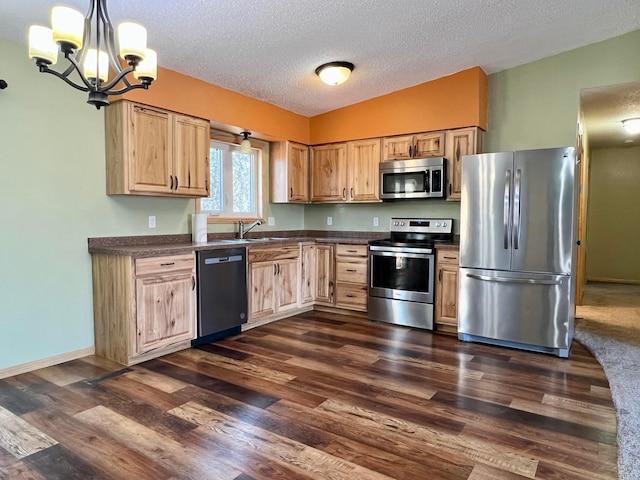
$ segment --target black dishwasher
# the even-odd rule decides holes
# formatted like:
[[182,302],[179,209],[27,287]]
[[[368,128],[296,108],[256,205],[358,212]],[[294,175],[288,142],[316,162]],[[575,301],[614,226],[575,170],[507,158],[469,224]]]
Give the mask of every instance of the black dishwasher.
[[197,251],[197,267],[198,285],[197,298],[198,332],[197,339],[192,341],[192,345],[198,345],[216,340],[231,335],[240,333],[242,324],[247,322],[248,311],[246,248],[237,248],[233,248]]

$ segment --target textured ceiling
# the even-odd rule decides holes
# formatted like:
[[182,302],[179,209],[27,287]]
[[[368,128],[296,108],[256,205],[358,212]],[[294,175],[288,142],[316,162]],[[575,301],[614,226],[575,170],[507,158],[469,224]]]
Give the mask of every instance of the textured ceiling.
[[[147,27],[149,46],[157,50],[160,65],[304,115],[311,116],[457,72],[478,65],[488,74],[619,35],[640,28],[640,0],[231,0],[108,0],[108,7],[114,25],[123,20],[134,20]],[[85,13],[89,0],[0,0],[0,37],[25,43],[29,24],[48,25],[50,8],[58,3],[72,6]],[[319,64],[336,60],[351,61],[356,67],[351,79],[340,87],[325,86],[313,72]]]

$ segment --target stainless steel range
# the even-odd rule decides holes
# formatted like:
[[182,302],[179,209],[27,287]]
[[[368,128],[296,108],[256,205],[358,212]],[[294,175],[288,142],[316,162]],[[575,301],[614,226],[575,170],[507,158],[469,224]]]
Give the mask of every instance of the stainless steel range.
[[451,242],[453,238],[453,219],[405,218],[392,218],[390,222],[390,239],[374,240],[369,243],[370,272],[368,293],[368,316],[369,320],[391,323],[432,330],[434,323],[435,255],[434,244],[438,242]]

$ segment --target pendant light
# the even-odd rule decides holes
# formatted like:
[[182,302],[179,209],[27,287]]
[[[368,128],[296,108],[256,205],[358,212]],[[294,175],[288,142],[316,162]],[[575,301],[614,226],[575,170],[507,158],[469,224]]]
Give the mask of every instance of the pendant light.
[[626,119],[622,121],[623,128],[630,134],[635,134],[640,133],[640,117],[636,118],[634,118]]
[[248,137],[252,134],[250,133],[252,132],[244,131],[240,133],[243,135],[243,139],[240,144],[240,153],[247,154],[251,153],[252,149],[251,142]]
[[[99,109],[109,104],[108,95],[121,95],[130,90],[140,88],[148,89],[149,85],[157,78],[157,56],[155,51],[147,48],[147,32],[143,26],[132,22],[122,22],[117,29],[119,50],[116,50],[116,36],[107,11],[106,0],[90,0],[90,6],[86,16],[71,8],[62,6],[55,6],[51,11],[51,28],[34,25],[29,28],[29,57],[34,58],[40,72],[53,74],[74,88],[88,93],[88,103]],[[59,50],[70,63],[62,73],[49,67],[57,63]],[[133,72],[133,77],[140,82],[132,85],[126,76]],[[81,81],[74,81],[68,77],[75,70]],[[127,63],[122,65],[117,55]],[[114,75],[113,79],[109,80],[110,73]]]
[[354,69],[354,65],[351,62],[337,61],[324,64],[316,68],[315,72],[325,84],[334,86],[344,83],[350,76]]

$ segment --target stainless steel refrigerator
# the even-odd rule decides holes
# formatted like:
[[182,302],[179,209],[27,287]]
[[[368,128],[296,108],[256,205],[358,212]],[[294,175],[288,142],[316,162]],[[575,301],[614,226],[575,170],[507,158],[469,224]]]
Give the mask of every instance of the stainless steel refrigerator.
[[575,149],[571,147],[471,155],[462,158],[462,182],[460,234],[459,317],[459,340],[480,342],[555,354],[561,357],[568,357],[573,335],[575,308],[576,216],[577,194]]

